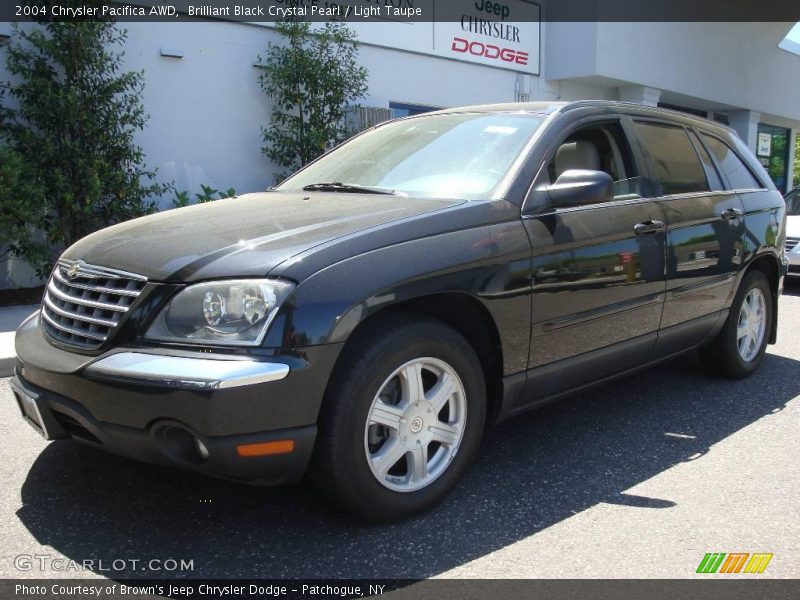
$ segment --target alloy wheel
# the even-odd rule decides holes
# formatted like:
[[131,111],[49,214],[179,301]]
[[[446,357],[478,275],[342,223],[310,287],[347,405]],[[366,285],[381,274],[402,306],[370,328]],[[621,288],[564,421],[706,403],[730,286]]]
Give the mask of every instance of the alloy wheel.
[[425,357],[412,360],[397,368],[382,384],[371,405],[365,426],[364,447],[371,472],[382,485],[394,491],[411,492],[428,486],[444,473],[456,454],[465,432],[467,415],[466,395],[461,379],[452,367],[440,359]]
[[763,292],[757,287],[750,290],[745,297],[740,310],[737,327],[737,344],[739,355],[744,362],[750,362],[756,357],[762,344],[766,329],[766,302]]

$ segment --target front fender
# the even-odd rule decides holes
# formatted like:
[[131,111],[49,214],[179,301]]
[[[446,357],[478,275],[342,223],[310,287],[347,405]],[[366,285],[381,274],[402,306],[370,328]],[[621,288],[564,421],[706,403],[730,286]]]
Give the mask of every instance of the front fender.
[[527,367],[531,312],[531,247],[525,230],[519,219],[421,238],[366,252],[331,265],[310,276],[299,285],[274,322],[265,345],[301,346],[344,342],[361,323],[385,308],[425,296],[453,292],[467,294],[482,303],[494,320],[500,336],[506,374],[522,371]]

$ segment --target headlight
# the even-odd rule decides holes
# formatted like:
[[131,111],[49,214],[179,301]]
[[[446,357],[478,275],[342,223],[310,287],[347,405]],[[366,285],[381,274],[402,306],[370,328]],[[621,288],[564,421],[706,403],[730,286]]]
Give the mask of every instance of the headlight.
[[287,282],[263,280],[225,280],[191,285],[177,294],[160,313],[145,335],[147,339],[188,343],[242,346],[256,346],[261,343],[269,325],[283,301],[293,289],[293,285]]

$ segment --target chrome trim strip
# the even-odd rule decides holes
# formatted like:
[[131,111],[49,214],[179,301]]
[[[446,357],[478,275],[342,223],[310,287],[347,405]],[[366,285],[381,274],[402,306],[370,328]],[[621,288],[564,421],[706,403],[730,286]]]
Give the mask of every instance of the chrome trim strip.
[[42,310],[41,315],[51,326],[55,328],[70,334],[89,339],[91,339],[103,342],[107,339],[107,336],[98,334],[93,332],[76,329],[57,322],[47,315],[46,311]]
[[69,295],[56,287],[51,281],[47,288],[48,292],[52,292],[57,297],[65,301],[94,308],[118,312],[126,312],[130,306],[109,304],[85,299]]
[[287,364],[246,360],[225,360],[151,354],[136,352],[120,352],[98,360],[87,367],[84,373],[89,377],[102,379],[123,380],[145,384],[174,388],[211,390],[231,388],[280,380],[289,375],[290,368]]
[[59,259],[58,265],[68,270],[73,264],[78,263],[80,267],[80,276],[95,278],[110,278],[117,279],[121,278],[137,280],[143,282],[147,282],[147,277],[135,273],[88,264],[81,260]]
[[141,290],[134,290],[106,287],[80,283],[73,281],[71,281],[64,277],[60,268],[54,269],[54,276],[62,283],[69,286],[93,292],[114,294],[123,296],[136,297],[141,293]]
[[116,327],[118,323],[108,320],[98,318],[87,315],[83,315],[66,310],[59,307],[53,303],[49,296],[49,289],[45,294],[43,300],[48,309],[62,316],[76,320],[104,326],[111,328]]

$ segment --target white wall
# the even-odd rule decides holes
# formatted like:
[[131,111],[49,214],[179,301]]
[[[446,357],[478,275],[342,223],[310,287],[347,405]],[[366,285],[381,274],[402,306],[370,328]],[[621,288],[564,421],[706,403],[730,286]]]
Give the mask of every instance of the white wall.
[[[240,193],[261,190],[273,183],[273,168],[262,154],[261,128],[269,119],[269,104],[257,81],[256,58],[276,36],[273,30],[261,26],[219,21],[190,23],[125,23],[129,38],[125,48],[125,68],[145,71],[144,103],[150,115],[148,127],[137,139],[145,151],[148,167],[158,167],[160,181],[174,181],[178,190],[188,190],[192,199],[202,183],[221,189],[234,188]],[[361,46],[360,61],[369,71],[369,91],[363,106],[388,107],[391,101],[438,107],[514,101],[517,73],[497,68],[370,46]],[[548,83],[541,77],[527,76],[532,99],[606,98],[614,96],[611,90],[580,83]],[[161,49],[177,50],[184,55],[181,59],[160,57]],[[164,198],[161,207],[171,207],[171,198]]]
[[[161,181],[174,181],[178,190],[189,190],[192,199],[202,183],[222,189],[232,187],[241,192],[261,190],[272,183],[272,172],[266,158],[261,155],[261,126],[268,121],[269,105],[257,82],[259,71],[255,66],[257,55],[265,49],[272,32],[260,28],[221,22],[199,22],[190,24],[170,23],[128,23],[125,67],[145,71],[144,103],[150,115],[148,127],[137,139],[145,150],[148,164],[158,168]],[[160,57],[161,48],[178,50],[185,55],[181,59]],[[171,206],[168,199],[162,206]]]
[[778,44],[793,24],[789,23],[548,23],[547,27],[551,40],[544,57],[548,79],[574,79],[598,83],[643,85],[703,100],[708,103],[735,108],[747,109],[800,121],[800,57],[778,48]]

